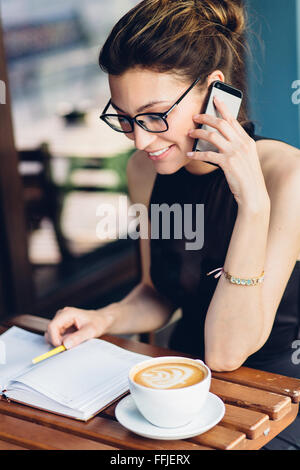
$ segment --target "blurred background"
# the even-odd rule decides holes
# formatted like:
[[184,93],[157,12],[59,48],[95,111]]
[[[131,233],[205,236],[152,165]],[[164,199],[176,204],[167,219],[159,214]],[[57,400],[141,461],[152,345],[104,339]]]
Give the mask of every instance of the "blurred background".
[[[126,164],[134,149],[130,140],[112,130],[98,118],[110,95],[106,75],[99,70],[98,59],[100,48],[113,25],[121,16],[139,1],[132,0],[1,0],[0,16],[2,24],[0,58],[0,79],[6,83],[7,98],[6,105],[0,105],[0,161],[1,221],[0,316],[5,317],[13,314],[29,313],[51,318],[58,308],[68,305],[85,308],[97,308],[121,299],[138,283],[140,275],[138,241],[130,239],[126,223],[118,229],[123,236],[116,239],[99,240],[96,233],[97,219],[96,210],[100,203],[107,202],[118,208],[119,195],[126,196],[129,203],[126,175]],[[247,58],[247,78],[249,89],[249,116],[255,122],[257,134],[283,140],[300,148],[300,106],[292,102],[292,83],[300,79],[300,0],[290,0],[284,3],[280,0],[244,0],[250,20],[251,34],[248,38],[253,58]]]
[[[129,240],[99,239],[96,234],[97,217],[96,211],[99,204],[108,203],[118,208],[119,195],[127,196],[126,166],[133,149],[132,144],[124,135],[115,133],[98,118],[110,96],[106,76],[98,67],[98,57],[100,49],[113,24],[138,1],[70,0],[1,0],[1,10],[6,66],[10,90],[14,143],[18,153],[18,170],[22,180],[29,264],[31,268],[35,305],[32,310],[51,317],[60,305],[74,305],[91,309],[121,297],[137,282],[138,268],[136,245]],[[125,237],[127,228],[125,223],[119,230]]]

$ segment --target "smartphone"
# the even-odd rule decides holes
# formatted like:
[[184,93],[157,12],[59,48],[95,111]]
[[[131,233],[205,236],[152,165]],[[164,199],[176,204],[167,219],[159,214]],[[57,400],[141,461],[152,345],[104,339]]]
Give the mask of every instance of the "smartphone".
[[[212,83],[206,99],[203,106],[204,111],[201,111],[201,114],[209,114],[218,117],[222,118],[221,114],[218,111],[214,104],[213,99],[216,94],[221,100],[225,102],[229,111],[235,119],[238,117],[239,112],[243,96],[243,93],[239,90],[226,83],[217,80]],[[219,152],[219,150],[211,143],[201,139],[195,139],[193,151],[210,151]],[[210,131],[219,132],[215,129],[205,124],[200,124],[198,128]],[[219,166],[218,164],[213,166]],[[213,164],[209,162],[208,163]]]

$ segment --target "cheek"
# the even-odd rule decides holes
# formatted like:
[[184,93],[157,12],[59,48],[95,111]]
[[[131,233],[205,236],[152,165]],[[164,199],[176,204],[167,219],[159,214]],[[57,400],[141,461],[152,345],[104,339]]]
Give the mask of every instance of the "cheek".
[[169,129],[172,134],[177,141],[184,141],[190,139],[188,132],[190,129],[195,127],[191,114],[189,114],[185,116],[180,116],[176,117],[173,121],[169,123]]
[[195,107],[194,106],[190,106],[186,112],[180,116],[179,121],[180,119],[180,124],[186,135],[187,135],[189,130],[195,127],[195,121],[193,120],[193,116],[199,111],[195,111]]

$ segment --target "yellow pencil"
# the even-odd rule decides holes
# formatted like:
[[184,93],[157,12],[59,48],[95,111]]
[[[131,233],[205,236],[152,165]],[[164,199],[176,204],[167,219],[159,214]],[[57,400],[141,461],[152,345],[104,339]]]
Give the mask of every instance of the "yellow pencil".
[[36,357],[32,360],[32,363],[35,364],[46,359],[50,357],[66,350],[65,346],[63,345],[53,349],[48,352]]

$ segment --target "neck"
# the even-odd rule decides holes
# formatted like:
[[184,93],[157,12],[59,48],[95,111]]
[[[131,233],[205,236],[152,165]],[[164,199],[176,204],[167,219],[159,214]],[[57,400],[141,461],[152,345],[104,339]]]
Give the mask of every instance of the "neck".
[[215,166],[206,162],[198,161],[192,160],[194,161],[189,161],[185,166],[184,164],[185,169],[189,172],[196,175],[202,175],[210,173],[218,169],[219,168]]

